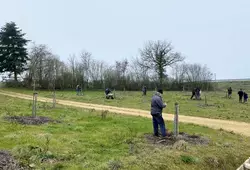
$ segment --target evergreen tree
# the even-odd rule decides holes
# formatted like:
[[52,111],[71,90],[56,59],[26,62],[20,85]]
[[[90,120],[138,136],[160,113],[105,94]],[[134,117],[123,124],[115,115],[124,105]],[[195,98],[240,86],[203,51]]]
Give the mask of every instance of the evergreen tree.
[[17,82],[17,75],[20,74],[27,69],[27,65],[28,55],[27,48],[25,47],[29,41],[24,38],[25,34],[21,32],[23,31],[22,30],[18,28],[14,22],[9,22],[11,23],[7,23],[1,28],[0,35],[0,73],[7,72],[14,73],[14,78]]

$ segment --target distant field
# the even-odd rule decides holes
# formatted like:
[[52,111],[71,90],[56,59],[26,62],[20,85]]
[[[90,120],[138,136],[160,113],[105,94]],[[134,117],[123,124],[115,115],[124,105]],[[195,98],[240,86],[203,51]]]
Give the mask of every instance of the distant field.
[[235,81],[219,82],[217,83],[218,87],[219,90],[222,91],[226,91],[226,89],[228,89],[229,87],[233,87],[231,88],[235,91],[233,92],[237,92],[241,87],[244,91],[245,89],[249,94],[250,92],[250,82],[249,80],[247,81]]
[[[36,169],[92,169],[96,170],[101,169],[105,170],[118,168],[119,169],[143,169],[147,170],[156,169],[198,169],[221,169],[234,170],[241,165],[246,158],[250,156],[250,149],[245,149],[250,147],[249,138],[222,131],[217,131],[204,127],[188,124],[180,124],[180,130],[192,134],[197,134],[209,138],[212,142],[207,146],[196,146],[189,144],[185,144],[186,148],[165,147],[152,145],[146,142],[143,134],[152,132],[152,125],[151,120],[146,118],[125,116],[108,113],[107,116],[102,118],[101,113],[90,110],[69,108],[58,105],[56,109],[49,108],[47,104],[38,102],[38,116],[47,116],[63,122],[58,124],[51,123],[38,126],[22,125],[15,123],[11,123],[4,120],[4,116],[24,116],[31,115],[31,101],[16,99],[0,95],[0,150],[9,150],[15,157],[18,160],[25,165],[35,166]],[[173,126],[171,122],[167,122],[167,126],[172,130]],[[51,141],[46,144],[46,138]],[[43,158],[47,160],[42,162]],[[47,147],[48,151],[44,152]],[[95,92],[94,94],[100,94]]]
[[[165,108],[165,112],[170,113],[174,113],[174,103],[177,102],[180,104],[180,114],[185,115],[213,118],[221,119],[242,121],[246,122],[250,122],[250,108],[249,104],[240,104],[238,101],[238,96],[234,90],[232,99],[225,98],[226,92],[202,92],[202,100],[200,101],[190,100],[190,92],[172,92],[168,91],[163,93],[164,100],[168,105],[166,110]],[[137,92],[119,91],[115,92],[116,98],[115,100],[108,100],[104,98],[104,91],[86,91],[83,96],[77,96],[74,90],[70,91],[57,91],[55,96],[59,99],[64,99],[76,101],[92,103],[110,105],[114,106],[123,107],[136,108],[150,111],[150,101],[153,93],[151,90],[146,97],[142,97],[141,92]],[[20,89],[3,89],[6,91],[18,92],[26,94],[32,95],[32,91],[28,90]],[[48,97],[52,97],[52,93],[48,91],[38,91],[39,96]],[[208,106],[204,106],[205,102],[204,97],[206,94],[207,102]]]

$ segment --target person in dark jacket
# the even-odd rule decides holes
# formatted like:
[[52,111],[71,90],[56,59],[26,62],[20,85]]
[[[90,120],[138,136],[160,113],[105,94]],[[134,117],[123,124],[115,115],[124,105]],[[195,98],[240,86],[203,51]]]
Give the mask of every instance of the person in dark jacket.
[[80,86],[81,85],[77,85],[76,88],[76,94],[79,95],[80,95],[80,89],[81,91]]
[[228,92],[228,98],[231,98],[232,94],[232,89],[233,88],[229,87]]
[[105,91],[106,99],[114,99],[114,97],[111,90],[108,88],[106,88]]
[[239,102],[242,103],[242,100],[244,92],[243,92],[241,88],[239,92],[238,91],[239,98]]
[[163,90],[161,89],[160,88],[152,98],[151,103],[151,111],[152,119],[153,123],[154,133],[155,136],[159,136],[158,131],[158,126],[160,126],[160,129],[162,137],[166,137],[167,134],[166,133],[165,123],[163,118],[162,115],[162,109],[166,107],[166,103],[163,103],[162,98]]
[[146,85],[145,87],[144,85],[142,89],[143,95],[146,95],[147,91]]
[[248,99],[248,94],[245,92],[243,93],[244,103],[247,103]]
[[194,97],[196,93],[196,89],[194,88],[192,91],[192,95],[190,99],[194,99],[192,98]]
[[196,100],[200,100],[200,97],[201,91],[199,87],[197,87],[195,91],[197,92],[195,92],[196,94]]
[[111,90],[108,88],[105,89],[105,93],[107,96],[110,92],[111,94]]

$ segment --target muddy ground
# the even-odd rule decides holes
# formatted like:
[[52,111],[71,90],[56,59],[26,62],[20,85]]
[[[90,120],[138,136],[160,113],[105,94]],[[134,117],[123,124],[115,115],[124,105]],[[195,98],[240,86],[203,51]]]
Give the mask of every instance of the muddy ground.
[[196,135],[190,135],[186,133],[182,132],[180,132],[178,137],[176,139],[172,133],[169,137],[165,137],[165,138],[153,136],[152,134],[146,134],[145,137],[147,141],[148,142],[152,144],[161,145],[166,145],[168,146],[176,144],[176,142],[180,141],[184,141],[191,144],[198,145],[208,145],[209,143],[209,139]]
[[60,123],[60,122],[56,120],[52,120],[51,118],[39,116],[34,117],[30,116],[13,116],[9,117],[5,117],[5,121],[6,120],[13,122],[16,122],[21,124],[30,125],[39,125],[47,123]]
[[25,169],[20,166],[19,165],[17,161],[11,156],[11,154],[6,151],[1,151],[0,149],[0,169],[3,170],[23,170]]

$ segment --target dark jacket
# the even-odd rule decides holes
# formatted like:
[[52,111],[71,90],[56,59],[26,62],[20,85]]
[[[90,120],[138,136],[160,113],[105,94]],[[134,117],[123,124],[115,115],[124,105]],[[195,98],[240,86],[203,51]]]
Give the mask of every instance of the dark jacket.
[[195,87],[192,91],[192,95],[195,95],[196,90]]
[[167,106],[163,103],[161,95],[159,92],[155,92],[157,93],[152,97],[151,104],[151,115],[156,116],[161,116],[162,114],[162,109],[166,107]]
[[105,88],[105,94],[108,95],[108,94],[112,92],[111,91],[108,87],[106,90]]
[[81,89],[81,88],[78,84],[76,87],[76,91],[80,91]]
[[244,93],[244,92],[240,90],[238,93],[239,96],[242,97]]
[[248,99],[248,94],[244,92],[243,97],[244,95],[244,99]]

